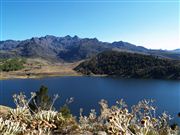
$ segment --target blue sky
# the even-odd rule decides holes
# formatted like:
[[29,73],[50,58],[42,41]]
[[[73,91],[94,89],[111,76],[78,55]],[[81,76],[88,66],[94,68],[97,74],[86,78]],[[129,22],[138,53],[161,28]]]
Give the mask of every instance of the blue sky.
[[176,1],[130,1],[102,1],[98,0],[90,1],[78,1],[74,0],[68,1],[53,1],[43,0],[39,1],[33,0],[28,0],[24,1],[20,0],[1,0],[1,40],[11,39],[20,40],[26,39],[28,38],[49,35],[61,36],[70,35],[72,36],[77,35],[80,37],[86,37],[93,38],[95,37],[102,41],[106,41],[110,42],[123,40],[138,45],[144,46],[148,48],[159,49],[171,49],[180,48],[180,35],[179,33],[180,29],[179,25],[180,21],[179,17],[180,9],[180,2]]

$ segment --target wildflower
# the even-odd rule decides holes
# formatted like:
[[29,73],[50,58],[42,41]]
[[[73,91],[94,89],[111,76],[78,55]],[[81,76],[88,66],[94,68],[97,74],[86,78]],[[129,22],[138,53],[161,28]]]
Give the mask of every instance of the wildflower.
[[152,118],[152,122],[155,123],[158,121],[156,118]]
[[126,114],[128,113],[128,109],[126,107],[124,110],[125,115]]
[[148,116],[145,117],[146,120],[150,120],[150,117]]

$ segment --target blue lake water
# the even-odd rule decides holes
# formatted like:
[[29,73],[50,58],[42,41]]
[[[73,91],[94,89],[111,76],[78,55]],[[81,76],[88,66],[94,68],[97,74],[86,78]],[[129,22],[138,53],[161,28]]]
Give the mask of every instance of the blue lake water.
[[131,79],[125,79],[105,77],[47,77],[49,78],[33,79],[20,79],[0,80],[0,104],[14,107],[12,95],[21,92],[25,92],[29,96],[31,91],[37,91],[41,85],[46,85],[49,89],[49,94],[51,95],[55,94],[59,94],[60,98],[56,101],[55,106],[58,110],[64,103],[67,98],[74,97],[74,102],[69,106],[73,114],[78,115],[79,113],[79,109],[83,108],[85,115],[92,109],[99,109],[98,103],[102,98],[108,101],[109,105],[115,104],[115,101],[122,98],[125,100],[129,107],[132,105],[137,104],[139,100],[146,99],[154,99],[156,100],[155,104],[158,108],[157,113],[161,113],[164,111],[166,111],[174,117],[174,121],[180,124],[180,118],[177,117],[178,112],[180,112],[180,81],[162,80],[153,80]]

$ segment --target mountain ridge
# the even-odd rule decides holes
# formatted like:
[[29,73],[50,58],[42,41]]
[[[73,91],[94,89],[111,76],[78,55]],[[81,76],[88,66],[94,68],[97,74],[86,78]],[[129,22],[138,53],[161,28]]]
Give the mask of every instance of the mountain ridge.
[[71,62],[77,61],[85,59],[90,58],[101,52],[108,50],[113,50],[127,52],[144,54],[157,56],[161,58],[164,58],[180,60],[180,54],[179,49],[173,50],[172,51],[168,50],[162,50],[148,49],[142,46],[137,46],[133,44],[127,42],[121,41],[116,41],[111,43],[107,42],[100,41],[96,38],[81,38],[77,36],[76,35],[72,37],[68,35],[64,37],[58,37],[51,35],[47,35],[43,37],[33,37],[29,39],[23,40],[10,40],[0,41],[0,58],[18,57],[37,58],[41,58],[49,60],[53,60]]

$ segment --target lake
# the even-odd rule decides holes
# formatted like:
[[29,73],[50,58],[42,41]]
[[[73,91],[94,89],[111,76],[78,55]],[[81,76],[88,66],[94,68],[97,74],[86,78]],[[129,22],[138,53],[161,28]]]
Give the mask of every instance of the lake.
[[132,105],[137,104],[139,100],[146,99],[154,99],[156,100],[155,104],[158,108],[157,113],[161,113],[164,111],[166,111],[174,117],[174,121],[180,124],[180,118],[177,118],[177,113],[180,112],[180,81],[162,80],[124,79],[116,78],[104,77],[46,77],[48,78],[34,79],[20,79],[0,80],[0,104],[9,106],[14,107],[12,95],[21,92],[25,92],[29,96],[31,91],[37,91],[41,85],[46,85],[49,89],[49,95],[57,94],[61,97],[56,101],[55,106],[58,110],[64,103],[67,98],[74,97],[74,102],[70,106],[71,111],[75,115],[79,115],[79,109],[83,108],[85,115],[92,109],[99,109],[98,103],[102,98],[108,101],[109,105],[115,104],[115,101],[122,98],[125,100],[129,107]]

